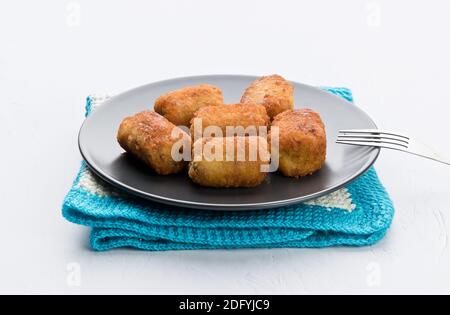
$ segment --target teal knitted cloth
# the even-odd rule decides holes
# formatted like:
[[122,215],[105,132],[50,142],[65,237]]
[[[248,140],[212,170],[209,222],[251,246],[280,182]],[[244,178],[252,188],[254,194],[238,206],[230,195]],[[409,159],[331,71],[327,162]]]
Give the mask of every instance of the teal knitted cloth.
[[[326,196],[310,202],[270,210],[225,212],[184,209],[151,202],[134,197],[115,190],[92,173],[83,161],[81,169],[70,191],[64,201],[62,212],[64,217],[71,222],[92,228],[91,245],[94,250],[101,251],[124,247],[156,251],[171,250],[222,249],[249,248],[320,248],[334,246],[366,246],[374,244],[384,237],[393,220],[394,210],[391,200],[379,180],[373,168],[345,188]],[[352,102],[352,93],[346,88],[323,88]],[[93,109],[94,103],[100,103],[102,99],[88,96],[87,107],[87,116]]]

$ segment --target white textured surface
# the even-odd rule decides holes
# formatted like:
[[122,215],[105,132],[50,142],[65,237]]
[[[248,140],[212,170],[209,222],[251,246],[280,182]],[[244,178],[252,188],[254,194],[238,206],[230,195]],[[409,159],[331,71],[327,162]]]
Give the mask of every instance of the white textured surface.
[[[395,152],[382,152],[377,168],[396,205],[397,215],[391,231],[385,240],[372,248],[352,249],[298,250],[294,249],[151,253],[123,250],[98,254],[88,250],[87,229],[67,223],[60,217],[60,206],[80,163],[76,135],[83,118],[85,94],[100,90],[116,93],[145,83],[178,76],[219,73],[264,74],[278,72],[293,80],[316,85],[348,86],[353,89],[357,104],[368,112],[382,128],[399,130],[450,150],[448,86],[450,69],[450,2],[446,0],[425,1],[399,0],[364,1],[248,0],[244,1],[174,0],[131,1],[93,0],[63,1],[59,0],[0,1],[0,120],[2,180],[0,184],[1,209],[0,232],[2,255],[0,262],[0,291],[20,293],[261,293],[450,293],[450,251],[448,243],[450,228],[449,183],[450,167]],[[76,12],[78,2],[81,15],[79,22],[70,12]],[[75,282],[78,268],[81,282]]]

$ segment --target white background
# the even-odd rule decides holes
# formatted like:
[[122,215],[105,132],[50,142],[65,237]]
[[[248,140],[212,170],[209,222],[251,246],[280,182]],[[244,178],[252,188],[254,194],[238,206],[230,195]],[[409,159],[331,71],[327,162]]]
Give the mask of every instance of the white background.
[[[61,204],[79,167],[81,159],[77,147],[77,132],[83,120],[85,96],[95,92],[118,93],[138,85],[179,76],[222,73],[239,74],[281,74],[289,79],[315,85],[347,86],[353,89],[357,104],[367,111],[382,128],[400,130],[450,152],[449,96],[450,50],[450,4],[448,0],[421,1],[403,0],[375,1],[353,0],[334,1],[264,0],[163,0],[141,1],[93,0],[63,1],[59,0],[23,1],[2,0],[0,4],[0,137],[1,141],[0,222],[0,293],[121,293],[200,294],[407,293],[450,293],[450,249],[448,243],[450,228],[450,167],[400,153],[383,151],[376,167],[395,204],[397,212],[392,229],[385,240],[371,248],[343,248],[319,250],[294,249],[184,252],[143,252],[128,250],[94,253],[88,249],[88,229],[64,222],[60,214]],[[66,270],[81,270],[79,283]]]

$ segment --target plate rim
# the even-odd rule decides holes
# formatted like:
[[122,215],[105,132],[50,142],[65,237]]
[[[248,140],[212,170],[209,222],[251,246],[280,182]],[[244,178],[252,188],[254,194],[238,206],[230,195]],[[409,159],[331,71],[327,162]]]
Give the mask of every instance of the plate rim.
[[[351,183],[367,172],[374,164],[380,155],[381,149],[375,147],[367,153],[369,155],[375,153],[372,159],[363,166],[359,171],[337,184],[325,190],[299,197],[267,202],[242,204],[238,203],[229,204],[196,202],[170,198],[144,192],[117,180],[107,174],[97,165],[90,158],[83,148],[82,139],[85,127],[95,114],[95,111],[84,120],[79,130],[78,137],[78,148],[83,159],[91,171],[103,180],[120,190],[135,196],[151,201],[174,206],[200,210],[223,211],[245,211],[270,209],[287,206],[298,203],[304,202],[318,198],[336,191]],[[198,79],[216,77],[237,77],[256,80],[260,76],[246,75],[224,74],[214,74],[210,75],[197,75],[173,78],[164,80],[157,81],[139,86],[122,92],[113,96],[104,102],[101,107],[106,106],[117,98],[157,84],[162,84],[181,80]],[[311,85],[289,80],[290,82],[307,87],[336,98],[347,103],[363,113],[376,128],[378,127],[371,117],[363,110],[355,104],[344,99],[336,95]]]

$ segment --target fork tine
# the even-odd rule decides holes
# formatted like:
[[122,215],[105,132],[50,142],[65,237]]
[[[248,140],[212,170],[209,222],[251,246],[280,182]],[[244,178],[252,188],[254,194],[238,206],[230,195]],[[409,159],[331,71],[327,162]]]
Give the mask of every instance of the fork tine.
[[351,141],[337,140],[336,143],[341,144],[351,145],[360,146],[365,146],[383,148],[392,149],[401,151],[405,151],[407,149],[405,146],[397,144],[393,144],[382,142],[377,142],[357,141]]
[[407,148],[409,144],[410,143],[406,140],[401,139],[403,138],[397,138],[382,136],[368,136],[362,135],[364,136],[352,135],[338,135],[337,140],[348,141],[356,141],[377,142],[395,144],[401,145]]
[[407,137],[395,132],[379,130],[375,129],[354,129],[352,130],[341,130],[340,129],[339,134],[366,134],[371,135],[369,134],[382,135],[386,135],[398,137],[408,140],[411,138]]
[[339,136],[337,140],[337,141],[352,142],[362,142],[376,144],[384,144],[395,145],[400,146],[406,149],[408,148],[408,143],[406,143],[398,141],[398,142],[390,140],[370,138],[343,138]]
[[338,138],[344,140],[348,139],[351,140],[357,140],[361,141],[366,140],[375,140],[373,139],[380,140],[387,140],[400,142],[400,143],[408,145],[409,141],[404,138],[394,136],[390,136],[371,134],[350,134],[352,135],[346,134],[340,134],[339,133]]

